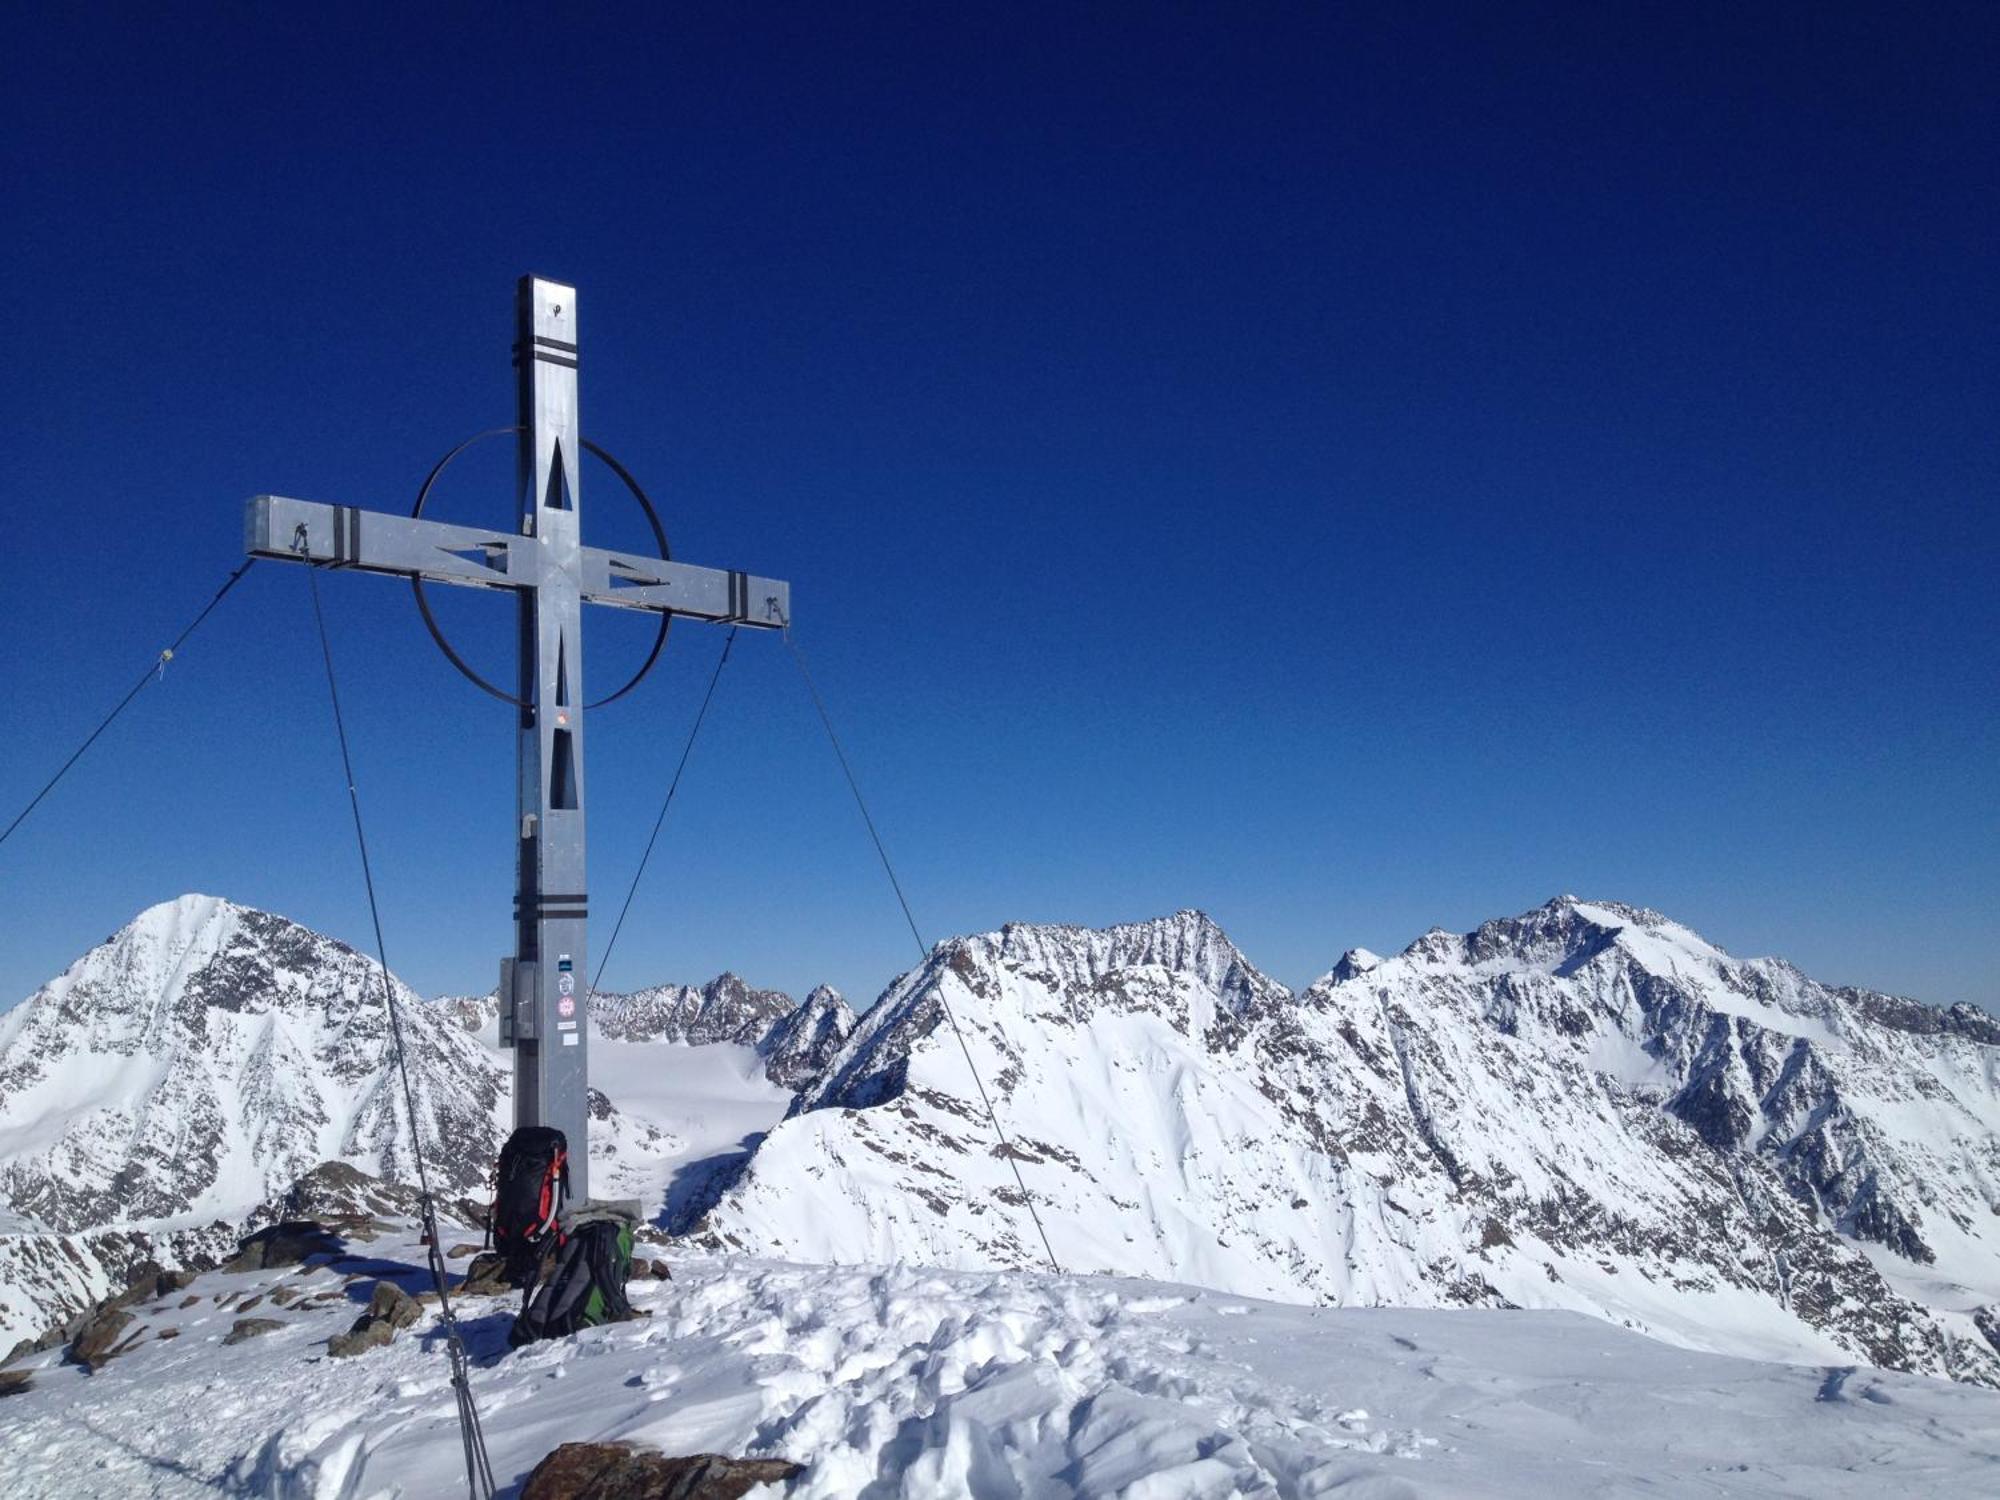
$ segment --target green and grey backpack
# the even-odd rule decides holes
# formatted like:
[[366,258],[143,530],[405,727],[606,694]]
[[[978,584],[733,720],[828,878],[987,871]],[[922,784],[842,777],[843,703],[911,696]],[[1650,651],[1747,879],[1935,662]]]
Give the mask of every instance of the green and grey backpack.
[[525,1289],[523,1308],[510,1333],[509,1342],[515,1348],[540,1339],[564,1337],[588,1327],[636,1316],[625,1292],[632,1259],[634,1217],[593,1207],[577,1215],[547,1277]]

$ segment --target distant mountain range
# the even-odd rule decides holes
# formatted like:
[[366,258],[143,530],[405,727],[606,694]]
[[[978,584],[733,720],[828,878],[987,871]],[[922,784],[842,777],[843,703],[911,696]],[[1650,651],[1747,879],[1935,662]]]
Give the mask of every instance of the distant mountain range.
[[[793,1100],[789,1114],[658,1212],[699,1244],[806,1261],[1033,1267],[1046,1261],[1013,1174],[1018,1169],[1063,1268],[1183,1281],[1290,1301],[1576,1308],[1687,1345],[1792,1359],[1875,1364],[2000,1385],[2000,1024],[1985,1012],[1821,985],[1779,960],[1737,960],[1654,911],[1566,897],[1461,935],[1434,930],[1391,959],[1353,951],[1297,995],[1261,974],[1209,919],[1195,912],[1102,930],[1026,925],[943,943],[859,1019],[827,989],[798,1004],[735,978],[596,998],[591,1020],[606,1039],[751,1046]],[[362,955],[285,920],[207,897],[156,906],[0,1021],[0,1349],[104,1295],[139,1258],[193,1257],[318,1162],[339,1159],[392,1179],[408,1176],[410,1142],[391,1097],[378,969]],[[424,1002],[403,990],[427,1153],[452,1192],[478,1187],[506,1126],[506,1058],[486,1044],[491,998]],[[610,1167],[671,1152],[676,1126],[597,1100],[592,1155]],[[1013,1143],[1012,1164],[993,1135],[944,1009],[949,1005]]]

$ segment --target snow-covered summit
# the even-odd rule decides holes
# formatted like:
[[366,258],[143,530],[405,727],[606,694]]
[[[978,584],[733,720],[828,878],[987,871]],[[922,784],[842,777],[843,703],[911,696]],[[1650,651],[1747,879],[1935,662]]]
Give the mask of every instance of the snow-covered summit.
[[1257,971],[1218,924],[1200,910],[1184,909],[1169,916],[1120,924],[1097,930],[1071,925],[1008,924],[998,932],[958,939],[951,946],[956,953],[984,956],[1019,970],[1052,974],[1067,983],[1101,980],[1105,975],[1124,970],[1154,968],[1188,975],[1237,1009],[1288,997],[1289,991]]
[[1341,978],[1350,978],[1376,968],[1383,960],[1381,956],[1365,948],[1355,947],[1346,951],[1334,966],[1333,974]]
[[1186,1034],[1291,1002],[1290,991],[1255,968],[1211,917],[1185,909],[1170,916],[1096,929],[1064,924],[1010,924],[996,931],[952,939],[936,946],[923,965],[899,978],[861,1019],[846,1042],[802,1093],[794,1113],[835,1104],[860,1107],[890,1098],[903,1087],[904,1064],[912,1048],[952,1017],[998,1035],[1048,1026],[1075,1028],[1104,1012],[1155,1013]]
[[[393,1178],[413,1175],[414,1162],[385,1071],[388,1030],[381,968],[371,957],[286,919],[206,895],[188,895],[149,908],[17,1008],[0,1038],[0,1195],[58,1231],[181,1218],[195,1221],[255,1205],[322,1160],[339,1157]],[[501,1080],[473,1040],[438,1020],[410,989],[390,978],[404,1016],[429,1156],[451,1185],[475,1181],[489,1151]]]
[[846,1041],[857,1024],[856,1015],[842,995],[830,986],[820,985],[810,991],[802,1004],[776,1019],[755,1043],[764,1060],[766,1077],[789,1090],[802,1088],[821,1072]]

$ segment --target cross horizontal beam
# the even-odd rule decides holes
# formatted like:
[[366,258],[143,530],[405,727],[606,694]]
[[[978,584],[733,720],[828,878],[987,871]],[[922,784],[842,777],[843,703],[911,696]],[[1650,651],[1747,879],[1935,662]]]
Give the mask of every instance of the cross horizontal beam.
[[783,629],[789,622],[789,585],[784,581],[758,577],[741,572],[698,567],[646,556],[589,547],[580,549],[581,597],[590,602],[628,608],[656,611],[757,627]]
[[[254,496],[248,505],[246,549],[254,555],[474,587],[519,588],[538,586],[541,542],[533,537],[278,496]],[[777,630],[789,624],[788,582],[586,546],[577,550],[582,599],[611,606]]]
[[[533,583],[537,540],[484,529],[262,494],[249,500],[246,521],[246,549],[253,555],[475,586],[507,587]],[[509,565],[519,551],[518,566]]]

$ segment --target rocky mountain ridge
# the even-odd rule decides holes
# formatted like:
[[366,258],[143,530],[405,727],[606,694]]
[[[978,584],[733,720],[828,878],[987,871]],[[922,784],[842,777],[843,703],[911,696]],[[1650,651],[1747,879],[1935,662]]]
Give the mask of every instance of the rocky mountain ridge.
[[[588,997],[587,1014],[599,1034],[613,1041],[664,1042],[695,1046],[729,1043],[750,1047],[763,1059],[767,1076],[782,1087],[796,1088],[812,1077],[852,1031],[857,1017],[845,998],[829,985],[816,986],[801,1003],[781,991],[753,988],[737,975],[727,972],[700,986],[664,985],[623,993],[594,990]],[[475,1034],[495,1026],[499,1006],[496,993],[481,996],[444,998],[434,1003]]]
[[[1264,976],[1199,912],[1111,929],[1017,928],[947,942],[888,991],[756,1151],[678,1223],[710,1244],[817,1260],[899,1259],[963,1268],[1045,1262],[1012,1175],[1017,1165],[1063,1267],[1162,1276],[1288,1300],[1577,1308],[1692,1345],[1805,1358],[1852,1359],[1988,1382],[2000,1380],[1990,1329],[2000,1288],[2000,1050],[1984,1013],[1817,984],[1781,960],[1737,960],[1654,911],[1566,897],[1462,935],[1433,930],[1390,959],[1353,951],[1296,997]],[[944,1012],[950,1007],[1016,1150],[1006,1163]]]

